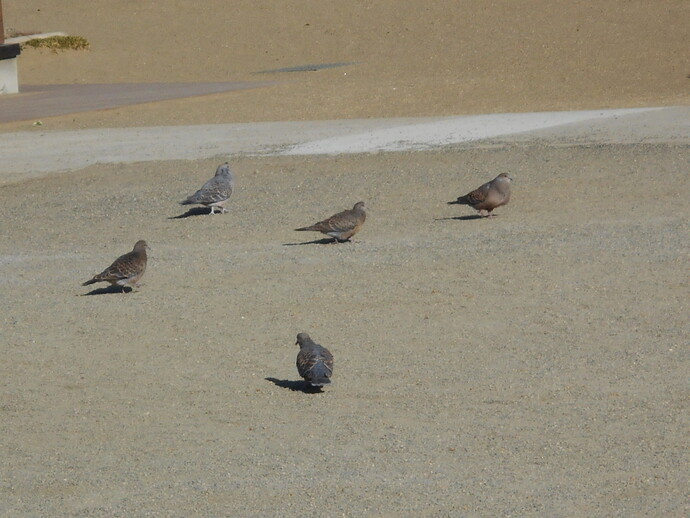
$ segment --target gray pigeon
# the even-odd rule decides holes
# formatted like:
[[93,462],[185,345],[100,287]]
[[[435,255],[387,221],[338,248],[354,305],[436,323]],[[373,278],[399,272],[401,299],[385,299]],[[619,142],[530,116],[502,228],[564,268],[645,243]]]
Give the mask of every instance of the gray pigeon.
[[99,282],[108,282],[112,285],[116,285],[122,287],[124,292],[124,287],[138,287],[138,283],[145,271],[147,262],[147,257],[146,250],[149,248],[145,240],[138,240],[132,251],[119,257],[105,270],[81,285],[85,286]]
[[512,177],[506,173],[501,173],[497,177],[464,196],[459,197],[454,201],[447,203],[452,204],[468,205],[479,211],[480,216],[491,216],[492,211],[496,208],[507,204],[510,201]]
[[361,201],[354,205],[353,209],[343,211],[313,225],[295,229],[297,231],[315,231],[320,232],[334,238],[338,242],[344,242],[349,240],[360,230],[366,219],[366,207],[365,202]]
[[219,207],[222,213],[227,212],[225,205],[233,191],[234,179],[227,162],[218,167],[214,177],[207,181],[198,191],[181,202],[181,205],[200,204],[211,208],[210,214],[215,214],[215,207]]
[[296,363],[299,374],[313,387],[320,387],[331,383],[331,378],[333,370],[333,356],[327,349],[316,343],[311,339],[307,333],[298,333],[296,344],[300,346],[300,350],[297,356]]

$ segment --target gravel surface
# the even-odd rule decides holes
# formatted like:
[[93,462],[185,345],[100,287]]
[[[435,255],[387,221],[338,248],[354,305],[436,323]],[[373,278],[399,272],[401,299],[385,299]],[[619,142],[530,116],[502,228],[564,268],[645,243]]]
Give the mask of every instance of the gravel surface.
[[[20,32],[62,31],[88,39],[89,52],[23,51],[18,64],[20,85],[88,85],[126,83],[276,82],[275,86],[0,124],[0,480],[0,516],[354,516],[426,517],[489,516],[688,516],[688,257],[690,250],[688,1],[524,0],[405,2],[158,0],[154,2],[98,2],[86,9],[83,0],[2,0],[5,28]],[[340,155],[353,150],[370,151],[439,135],[426,122],[467,115],[618,109],[673,107],[530,132],[427,150]],[[141,290],[128,294],[91,292],[80,284],[143,238],[152,248]],[[194,191],[228,158],[238,179],[228,215],[189,215],[177,202]],[[304,393],[297,379],[295,336],[305,331],[335,354],[334,384],[319,393]],[[370,206],[367,222],[352,244],[319,244],[321,237],[291,230],[363,200]],[[503,171],[515,177],[513,199],[491,219],[475,219],[472,209],[445,204]],[[276,152],[322,152],[326,144],[334,156],[273,156]],[[282,73],[277,70],[336,63],[347,66]]]
[[[335,157],[241,157],[232,161],[238,184],[226,215],[189,215],[176,203],[213,173],[218,160],[93,165],[80,171],[0,187],[0,277],[2,350],[0,427],[3,459],[0,513],[9,516],[524,516],[687,515],[687,403],[688,399],[687,268],[690,217],[687,145],[551,145],[527,144],[452,147],[432,152],[381,153]],[[91,295],[79,285],[139,240],[146,239],[152,248],[140,291]],[[297,382],[295,335],[304,330],[335,354],[334,383],[319,394],[304,393]],[[349,206],[362,198],[370,207],[368,220],[352,244],[310,243],[323,237],[291,230]],[[515,177],[513,200],[490,219],[474,219],[472,209],[445,204],[504,170]]]

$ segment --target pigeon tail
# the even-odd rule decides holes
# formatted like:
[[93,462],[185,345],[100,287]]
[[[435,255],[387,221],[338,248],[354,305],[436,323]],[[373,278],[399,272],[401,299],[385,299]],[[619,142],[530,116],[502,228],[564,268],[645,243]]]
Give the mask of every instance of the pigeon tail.
[[459,197],[454,201],[448,202],[448,204],[450,204],[471,205],[470,201],[468,199],[467,195]]
[[317,387],[332,383],[330,377],[332,373],[331,369],[321,361],[318,361],[311,370],[310,375],[310,385]]
[[316,227],[316,225],[312,226],[311,226],[299,228],[295,229],[295,231],[318,231],[318,229],[314,227]]
[[82,286],[86,286],[97,283],[99,281],[95,278],[93,278],[89,280],[82,283]]

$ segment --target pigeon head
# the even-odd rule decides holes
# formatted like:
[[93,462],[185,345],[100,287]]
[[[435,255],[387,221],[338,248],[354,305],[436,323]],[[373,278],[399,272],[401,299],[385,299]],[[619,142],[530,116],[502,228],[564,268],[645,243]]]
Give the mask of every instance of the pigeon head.
[[301,346],[311,341],[311,340],[308,334],[302,332],[297,335],[297,339],[296,344]]
[[140,240],[138,241],[137,241],[134,247],[134,251],[140,252],[141,251],[147,250],[150,248],[145,240]]
[[357,209],[366,210],[367,208],[366,203],[363,201],[359,201],[361,202],[358,202],[354,205],[353,210],[359,210]]
[[496,177],[497,181],[499,179],[505,179],[509,181],[512,181],[513,179],[514,178],[507,173],[501,173]]
[[215,175],[216,176],[229,176],[230,174],[229,162],[226,162],[225,163],[220,165],[217,169]]

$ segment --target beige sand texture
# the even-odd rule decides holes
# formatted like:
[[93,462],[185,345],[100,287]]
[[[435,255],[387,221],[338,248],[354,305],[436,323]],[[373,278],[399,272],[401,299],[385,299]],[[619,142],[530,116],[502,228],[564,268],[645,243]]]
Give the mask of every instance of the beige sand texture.
[[[44,129],[172,124],[446,115],[690,104],[690,88],[688,52],[690,5],[686,0],[618,0],[603,2],[596,0],[478,0],[344,2],[340,0],[287,0],[282,2],[162,0],[79,1],[3,0],[6,28],[18,31],[52,32],[58,30],[88,38],[91,51],[58,53],[28,49],[20,57],[20,84],[86,83],[261,81],[279,81],[275,87],[56,118],[44,122]],[[299,73],[256,73],[267,70],[322,63],[357,63],[351,66]],[[9,128],[28,128],[26,122]]]
[[[690,217],[689,143],[602,145],[524,139],[519,142],[466,144],[430,151],[319,157],[231,157],[237,186],[225,215],[189,215],[177,202],[198,188],[224,159],[108,164],[0,186],[1,483],[0,516],[684,516],[688,514],[688,262]],[[687,103],[687,2],[425,2],[137,2],[3,0],[6,25],[22,30],[63,30],[88,37],[94,48],[89,53],[24,53],[21,76],[28,83],[255,80],[254,71],[306,63],[352,61],[360,65],[272,78],[285,82],[276,87],[51,118],[40,131],[88,127],[463,113]],[[79,285],[140,239],[152,247],[140,290],[128,294],[95,292]],[[335,355],[333,384],[320,393],[304,393],[297,382],[295,336],[304,330]],[[325,244],[295,229],[361,201],[369,205],[367,222],[351,244]],[[475,219],[473,209],[445,204],[503,171],[515,177],[513,200],[489,219]],[[2,131],[28,130],[27,123],[11,123]]]

